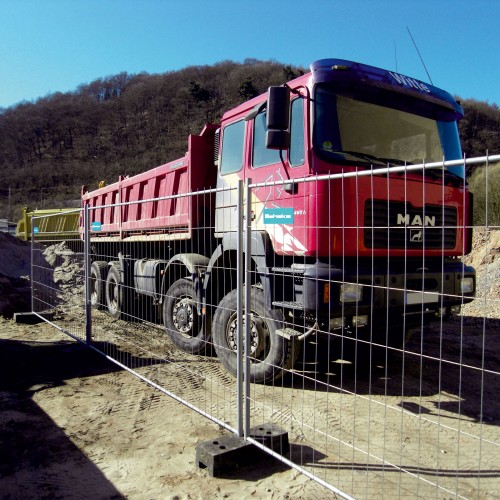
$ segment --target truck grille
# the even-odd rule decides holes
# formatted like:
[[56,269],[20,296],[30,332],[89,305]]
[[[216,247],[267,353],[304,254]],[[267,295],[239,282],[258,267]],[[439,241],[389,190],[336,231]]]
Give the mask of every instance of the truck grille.
[[367,200],[365,205],[364,236],[366,248],[419,249],[453,249],[456,243],[457,210],[453,207],[444,207],[440,205],[427,205],[423,208],[415,208],[410,203],[398,202],[388,202],[384,200]]

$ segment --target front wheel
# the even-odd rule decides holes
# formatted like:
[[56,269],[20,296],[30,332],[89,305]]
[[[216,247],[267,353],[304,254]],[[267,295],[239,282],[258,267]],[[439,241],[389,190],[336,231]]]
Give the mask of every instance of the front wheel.
[[197,304],[197,299],[193,284],[193,282],[187,279],[179,279],[173,283],[167,292],[163,305],[163,316],[165,329],[173,343],[182,351],[195,354],[199,353],[207,349],[210,332],[209,316],[206,316],[205,325],[202,316],[198,315],[196,304]]
[[[297,358],[299,350],[298,341],[294,339],[287,339],[277,334],[276,330],[283,325],[283,316],[278,310],[271,310],[266,307],[263,290],[257,287],[252,287],[250,292],[251,296],[251,322],[249,326],[250,340],[250,380],[255,383],[263,383],[270,382],[281,377],[285,371],[292,368]],[[236,377],[237,365],[237,314],[236,310],[237,298],[237,290],[233,290],[222,299],[217,308],[213,318],[212,331],[216,353],[221,362],[228,372]]]

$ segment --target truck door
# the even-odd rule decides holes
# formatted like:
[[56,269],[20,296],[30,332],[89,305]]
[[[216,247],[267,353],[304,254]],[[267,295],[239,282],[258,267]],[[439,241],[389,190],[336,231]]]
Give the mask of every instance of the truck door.
[[[251,140],[249,146],[251,150],[249,168],[245,169],[245,175],[251,178],[253,184],[267,184],[253,188],[251,194],[253,226],[256,230],[265,231],[269,236],[273,244],[275,253],[286,255],[301,255],[305,252],[303,232],[305,228],[306,212],[304,192],[305,184],[296,184],[287,181],[307,176],[309,171],[306,152],[306,129],[304,116],[305,100],[300,96],[291,101],[290,125],[289,129],[291,136],[289,149],[280,151],[266,148],[266,110],[259,113],[250,123]],[[270,185],[274,182],[285,182],[285,184]]]
[[[289,127],[291,138],[290,149],[281,151],[266,148],[266,113],[265,109],[247,122],[243,117],[223,126],[221,133],[221,149],[218,182],[217,183],[215,233],[217,238],[237,230],[236,208],[237,204],[237,195],[236,188],[238,180],[250,178],[253,184],[264,183],[269,184],[251,189],[252,228],[267,233],[273,243],[275,253],[289,255],[302,255],[304,251],[306,210],[305,203],[305,184],[286,183],[286,181],[307,176],[309,172],[307,138],[307,121],[304,116],[306,101],[300,96],[291,101],[290,123]],[[270,185],[274,182],[285,182],[285,184]]]

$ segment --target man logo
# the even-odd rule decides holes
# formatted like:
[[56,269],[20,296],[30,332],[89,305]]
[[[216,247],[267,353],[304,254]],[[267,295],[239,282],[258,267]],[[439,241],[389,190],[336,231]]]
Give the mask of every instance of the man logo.
[[423,230],[421,229],[410,229],[410,241],[419,243],[423,242]]
[[418,214],[414,215],[412,219],[408,213],[404,214],[398,213],[397,216],[397,222],[396,220],[397,225],[416,226],[431,226],[436,227],[436,216],[431,216],[425,215],[425,217]]

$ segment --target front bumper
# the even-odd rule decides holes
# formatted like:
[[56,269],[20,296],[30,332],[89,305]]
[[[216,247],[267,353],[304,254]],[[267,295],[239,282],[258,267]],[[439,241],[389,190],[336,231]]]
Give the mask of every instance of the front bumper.
[[355,262],[341,268],[319,262],[308,267],[304,274],[303,284],[297,290],[306,312],[315,313],[319,316],[330,318],[387,315],[388,311],[409,317],[424,313],[439,313],[452,307],[470,302],[474,299],[476,278],[474,269],[455,259],[446,261],[434,262],[401,262],[393,264],[389,261],[371,263],[363,265]]

